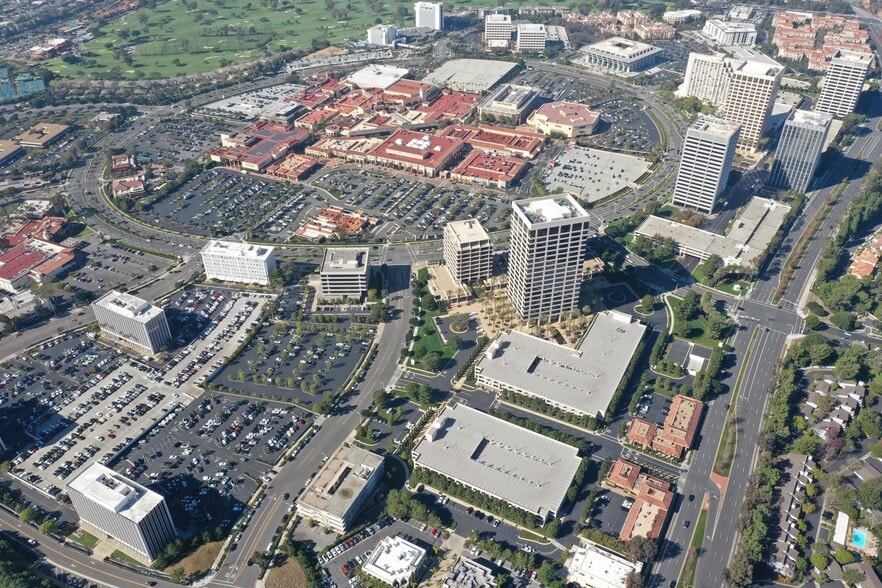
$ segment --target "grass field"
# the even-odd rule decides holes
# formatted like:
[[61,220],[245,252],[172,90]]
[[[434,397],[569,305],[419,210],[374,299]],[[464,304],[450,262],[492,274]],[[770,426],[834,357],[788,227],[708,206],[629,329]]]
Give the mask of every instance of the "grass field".
[[265,584],[266,588],[307,588],[309,585],[306,577],[298,561],[293,558],[288,558],[282,566],[273,569],[269,572]]
[[80,529],[68,536],[69,539],[91,549],[98,543],[98,538],[85,531]]
[[223,541],[205,543],[194,552],[180,561],[168,567],[165,571],[170,573],[174,569],[179,567],[184,569],[184,576],[189,577],[200,576],[207,572],[210,568],[223,545]]
[[[701,316],[688,322],[689,333],[689,337],[680,337],[697,344],[713,349],[718,346],[718,341],[710,336],[706,333],[707,322],[705,318]],[[669,319],[673,321],[679,307],[681,299],[675,296],[667,296],[666,300],[673,314],[669,314]]]
[[136,565],[140,566],[145,567],[143,563],[142,563],[125,553],[120,550],[115,550],[111,555],[113,558],[130,563]]
[[[45,61],[47,67],[61,76],[71,78],[91,78],[152,79],[212,71],[230,64],[247,62],[288,49],[310,49],[314,40],[326,40],[333,43],[348,39],[365,39],[367,28],[378,22],[401,26],[414,26],[413,4],[412,0],[370,0],[378,11],[369,7],[367,0],[210,0],[183,0],[158,4],[154,9],[144,8],[124,16],[102,27],[98,36],[85,44],[84,54],[78,63],[67,63],[59,58]],[[456,4],[457,9],[486,4],[472,0]],[[513,0],[508,6],[529,4],[528,0]],[[127,48],[133,48],[133,54],[126,56]],[[449,12],[453,7],[448,3],[444,8]]]

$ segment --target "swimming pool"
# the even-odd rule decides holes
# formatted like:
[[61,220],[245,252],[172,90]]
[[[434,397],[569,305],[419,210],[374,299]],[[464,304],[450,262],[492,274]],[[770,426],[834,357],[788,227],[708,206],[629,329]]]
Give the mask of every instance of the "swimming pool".
[[856,547],[863,550],[866,546],[867,536],[867,531],[860,529],[854,529],[853,532],[852,544]]

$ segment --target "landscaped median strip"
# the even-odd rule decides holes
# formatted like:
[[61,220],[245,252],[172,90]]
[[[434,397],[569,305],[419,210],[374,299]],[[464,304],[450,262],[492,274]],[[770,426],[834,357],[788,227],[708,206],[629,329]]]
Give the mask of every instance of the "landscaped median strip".
[[699,555],[701,551],[708,514],[707,501],[705,497],[705,504],[702,509],[695,527],[692,538],[677,584],[677,588],[692,588]]

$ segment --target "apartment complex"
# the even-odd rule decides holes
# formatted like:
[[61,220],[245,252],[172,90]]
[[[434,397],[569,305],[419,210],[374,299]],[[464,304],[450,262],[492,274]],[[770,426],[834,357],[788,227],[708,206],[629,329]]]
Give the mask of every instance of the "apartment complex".
[[513,27],[511,16],[507,14],[489,14],[485,16],[484,41],[487,46],[491,48],[503,48],[508,47],[512,37]]
[[544,51],[546,42],[548,37],[545,24],[524,23],[517,25],[517,37],[516,46],[517,52],[540,52]]
[[414,5],[415,19],[415,26],[419,28],[427,28],[438,31],[443,30],[444,26],[444,4],[432,2],[416,2]]
[[296,505],[298,515],[306,519],[311,519],[320,525],[340,534],[345,534],[352,526],[362,507],[372,494],[381,480],[384,467],[383,457],[356,446],[344,446],[332,455],[297,500]]
[[779,11],[774,14],[772,21],[774,32],[771,42],[778,48],[778,55],[783,58],[806,61],[809,69],[816,71],[825,71],[830,67],[832,58],[842,49],[872,56],[869,31],[861,28],[863,24],[857,19],[849,19],[841,16],[790,11]]
[[832,123],[832,116],[828,114],[799,110],[795,110],[784,124],[775,155],[768,183],[772,186],[802,192],[807,192],[819,162],[824,145]]
[[116,291],[110,291],[91,305],[103,335],[116,340],[146,355],[156,354],[171,338],[169,326],[163,310],[133,295]]
[[577,307],[582,276],[582,263],[585,257],[585,248],[589,223],[588,215],[571,195],[513,201],[512,208],[507,295],[518,315],[523,319],[543,318],[553,321],[565,313]]
[[757,37],[756,27],[753,23],[745,22],[731,22],[718,19],[710,19],[706,21],[701,33],[718,46],[751,46],[755,45]]
[[369,248],[328,248],[325,253],[320,273],[321,291],[322,298],[329,299],[348,298],[359,299],[366,294],[368,288],[369,272]]
[[454,280],[460,284],[467,284],[476,283],[490,277],[492,268],[493,248],[490,238],[476,218],[449,222],[444,228],[443,255],[446,266]]
[[211,240],[201,251],[201,255],[207,279],[252,284],[268,285],[270,280],[270,273],[276,268],[274,248],[269,246]]
[[831,114],[842,117],[853,112],[861,93],[870,66],[873,60],[873,55],[841,50],[831,60],[815,110],[819,112]]
[[499,334],[474,368],[477,386],[497,392],[511,392],[538,399],[560,410],[581,416],[604,418],[610,403],[646,331],[646,326],[632,319],[630,315],[614,311],[604,311],[596,315],[582,341],[576,349],[560,345],[514,330]]
[[509,423],[463,404],[455,404],[444,408],[412,450],[414,467],[428,469],[483,494],[496,498],[532,514],[542,520],[555,516],[566,497],[566,493],[581,462],[577,448]]
[[83,526],[115,540],[122,550],[144,563],[150,563],[157,557],[167,544],[175,539],[176,533],[169,509],[163,497],[95,461],[67,484],[66,491]]
[[725,189],[734,156],[739,134],[739,127],[722,119],[700,115],[688,129],[683,144],[680,163],[672,203],[676,206],[693,208],[701,212],[709,214],[713,212],[717,198]]

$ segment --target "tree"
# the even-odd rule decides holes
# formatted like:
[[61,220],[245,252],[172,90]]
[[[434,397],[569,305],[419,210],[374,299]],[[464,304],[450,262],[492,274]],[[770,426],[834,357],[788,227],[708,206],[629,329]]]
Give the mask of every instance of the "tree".
[[38,529],[41,534],[48,535],[52,535],[56,533],[57,529],[57,524],[55,520],[51,518],[47,518],[39,525]]
[[834,325],[843,330],[848,331],[854,330],[856,326],[856,318],[854,313],[845,311],[837,311],[832,314],[830,318],[831,321]]
[[725,569],[724,575],[728,582],[734,586],[739,587],[749,586],[753,581],[754,564],[748,558],[746,552],[742,549],[737,549],[729,567]]
[[816,553],[811,556],[810,560],[813,567],[817,569],[822,571],[826,569],[829,563],[828,557],[825,555],[820,553]]
[[841,548],[834,551],[833,556],[837,563],[844,566],[855,562],[855,556],[851,552],[843,548]]
[[882,478],[875,478],[865,481],[858,487],[857,494],[858,499],[863,507],[875,510],[882,510]]
[[431,372],[438,372],[442,366],[441,364],[442,360],[441,354],[437,352],[430,352],[423,358],[422,362],[426,369]]
[[813,331],[817,330],[821,327],[822,323],[820,319],[814,314],[810,314],[806,317],[805,322],[806,328]]
[[171,573],[171,577],[174,582],[180,583],[183,578],[185,574],[184,568],[179,566],[173,569]]
[[654,304],[654,300],[651,295],[647,294],[641,300],[641,309],[643,313],[648,314],[653,311]]
[[697,296],[694,291],[689,290],[683,297],[679,306],[678,318],[685,322],[691,321],[697,317],[699,309]]
[[842,582],[846,584],[850,588],[863,581],[865,577],[863,571],[856,567],[848,567],[843,570],[841,577]]
[[626,588],[643,588],[643,580],[641,576],[632,570],[628,572],[628,573],[625,579],[625,584]]
[[452,349],[459,350],[462,344],[462,338],[456,335],[451,335],[448,339],[448,344]]
[[537,576],[540,583],[547,586],[556,580],[556,570],[555,566],[546,560],[542,562],[541,566],[537,570]]
[[19,521],[23,524],[29,524],[36,520],[36,512],[30,508],[23,508],[19,513]]
[[657,552],[657,547],[655,542],[645,537],[637,536],[627,542],[626,546],[629,557],[636,561],[649,562],[654,558]]

